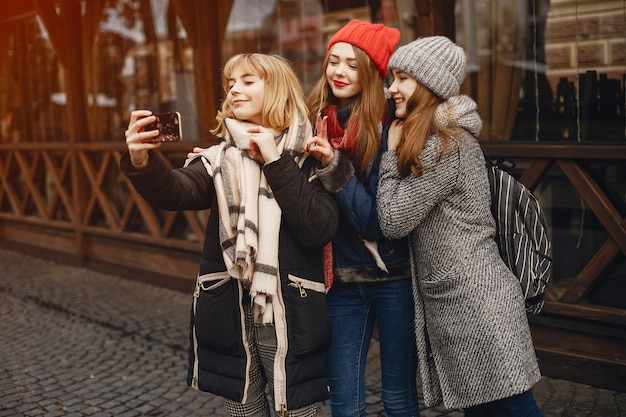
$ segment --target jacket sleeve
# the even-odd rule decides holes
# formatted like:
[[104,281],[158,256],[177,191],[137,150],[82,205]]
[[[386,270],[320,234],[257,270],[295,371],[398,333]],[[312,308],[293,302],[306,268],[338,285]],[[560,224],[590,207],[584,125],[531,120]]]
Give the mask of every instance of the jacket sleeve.
[[380,180],[378,186],[378,214],[381,228],[386,237],[390,239],[396,239],[405,237],[413,231],[439,203],[445,199],[453,192],[458,178],[460,159],[458,150],[446,156],[435,164],[436,148],[427,146],[421,155],[422,161],[433,168],[425,170],[422,176],[418,177],[413,174],[401,177],[397,167],[397,153],[393,151],[388,151],[383,154],[380,166]]
[[201,210],[209,208],[214,194],[214,188],[212,179],[208,174],[199,157],[186,168],[169,169],[157,152],[149,151],[149,164],[143,170],[135,170],[132,166],[127,150],[121,157],[120,168],[122,172],[131,182],[135,188],[147,202],[159,209],[172,211],[193,210]]
[[326,168],[318,169],[318,175],[325,188],[333,193],[336,201],[342,213],[348,220],[357,234],[368,241],[375,241],[383,237],[379,224],[377,215],[376,190],[378,179],[378,160],[374,162],[367,184],[362,183],[356,176],[352,165],[342,152],[335,150],[333,159]]
[[281,208],[283,218],[292,230],[300,243],[307,247],[321,247],[332,240],[338,227],[338,208],[331,194],[326,191],[317,179],[310,181],[306,173],[312,170],[313,165],[316,161],[311,157],[307,158],[302,171],[292,157],[285,153],[280,159],[264,166],[263,170],[276,200]]

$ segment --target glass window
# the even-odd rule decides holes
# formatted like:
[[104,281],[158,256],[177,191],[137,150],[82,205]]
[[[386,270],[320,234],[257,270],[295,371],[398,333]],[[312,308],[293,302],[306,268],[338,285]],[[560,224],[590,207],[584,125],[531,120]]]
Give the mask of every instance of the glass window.
[[184,115],[185,140],[197,140],[195,100],[193,50],[190,46],[186,31],[169,0],[141,0],[129,1],[117,0],[108,2],[105,8],[95,49],[100,52],[92,59],[105,83],[97,89],[111,97],[117,102],[115,112],[117,118],[113,124],[116,128],[108,132],[101,140],[111,136],[119,137],[127,125],[128,114],[135,109],[148,109],[156,113],[178,111]]
[[[76,7],[81,14],[78,33],[83,34],[82,42],[65,42],[57,14],[60,10],[43,8],[38,15],[34,11],[26,17],[1,25],[0,46],[6,59],[0,61],[0,89],[1,139],[6,142],[51,141],[68,142],[68,114],[86,120],[86,131],[75,134],[81,141],[102,141],[119,140],[127,125],[128,113],[134,108],[147,108],[157,112],[169,111],[174,108],[183,109],[188,116],[194,114],[195,98],[192,80],[189,75],[193,70],[191,49],[187,47],[186,34],[168,0],[109,0],[103,3],[64,3],[62,13],[69,16],[71,7]],[[75,92],[83,104],[78,106],[81,114],[68,110],[68,96]]]
[[546,0],[464,0],[456,2],[457,41],[468,51],[469,68],[465,91],[477,99],[481,116],[485,122],[481,136],[483,140],[598,142],[625,142],[624,84],[626,69],[624,50],[626,41],[625,22],[626,3],[622,1]]
[[67,134],[66,115],[64,111],[65,95],[62,90],[61,75],[62,70],[52,47],[48,33],[40,20],[34,16],[5,24],[0,31],[0,46],[4,59],[0,59],[0,142],[63,141]]
[[[67,2],[58,7],[79,7],[81,43],[64,43],[47,7],[4,22],[0,19],[0,44],[4,58],[0,62],[0,137],[2,141],[63,141],[70,133],[68,115],[85,121],[84,133],[74,134],[79,140],[102,141],[117,140],[124,131],[130,109],[147,108],[159,113],[175,109],[183,114],[187,140],[196,140],[212,124],[210,118],[220,102],[219,73],[225,60],[235,53],[259,51],[283,55],[292,61],[307,93],[319,76],[328,38],[347,21],[356,18],[395,26],[402,32],[401,45],[412,41],[425,26],[424,12],[445,20],[468,55],[468,76],[462,91],[476,99],[484,125],[480,140],[555,142],[625,142],[624,79],[626,71],[625,48],[625,2],[612,0],[457,0],[449,16],[444,2],[424,8],[421,2],[406,0],[344,0],[340,1],[262,0],[231,0],[216,9],[227,21],[222,39],[198,28],[204,22],[212,27],[218,20],[201,1],[145,0],[108,0],[100,2]],[[68,112],[68,101],[79,98],[81,105]],[[206,19],[189,19],[197,9],[207,14]],[[78,58],[83,62],[80,71],[70,67]]]
[[[608,231],[577,189],[570,177],[560,169],[558,165],[553,165],[534,192],[539,198],[550,228],[550,238],[552,246],[553,269],[550,289],[557,297],[561,297],[581,274],[589,275],[592,271],[585,272],[593,258],[597,258],[593,269],[602,268],[601,276],[590,285],[585,283],[585,293],[575,293],[586,302],[613,307],[626,308],[625,296],[626,288],[626,258],[611,244]],[[581,163],[580,165],[598,185],[622,218],[626,215],[626,169],[622,160],[603,160],[598,162]],[[521,160],[518,169],[524,169],[524,164]]]

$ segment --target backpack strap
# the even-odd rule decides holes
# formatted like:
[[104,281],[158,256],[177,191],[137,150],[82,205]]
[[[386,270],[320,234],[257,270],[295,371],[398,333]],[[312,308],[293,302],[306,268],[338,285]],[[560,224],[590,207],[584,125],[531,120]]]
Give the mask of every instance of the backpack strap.
[[500,158],[495,160],[492,159],[482,150],[486,163],[487,167],[495,166],[510,174],[510,171],[516,166],[515,162],[505,159]]

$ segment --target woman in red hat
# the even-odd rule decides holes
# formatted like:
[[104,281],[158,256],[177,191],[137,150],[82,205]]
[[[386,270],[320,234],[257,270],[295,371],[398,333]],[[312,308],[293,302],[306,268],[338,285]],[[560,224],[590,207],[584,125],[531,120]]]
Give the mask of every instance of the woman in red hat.
[[317,174],[325,189],[332,193],[340,209],[339,229],[332,242],[332,266],[329,270],[332,280],[327,298],[331,318],[332,338],[329,359],[330,408],[333,416],[366,416],[364,377],[367,355],[375,324],[378,328],[382,377],[382,398],[387,416],[419,416],[419,409],[416,382],[417,361],[413,325],[414,310],[411,286],[408,246],[405,239],[391,240],[384,237],[379,226],[377,215],[376,193],[382,128],[393,115],[393,103],[386,100],[384,84],[388,61],[400,38],[399,30],[382,25],[353,20],[340,29],[329,41],[322,76],[308,97],[309,117],[316,126],[316,136],[306,142],[306,150],[320,161]]

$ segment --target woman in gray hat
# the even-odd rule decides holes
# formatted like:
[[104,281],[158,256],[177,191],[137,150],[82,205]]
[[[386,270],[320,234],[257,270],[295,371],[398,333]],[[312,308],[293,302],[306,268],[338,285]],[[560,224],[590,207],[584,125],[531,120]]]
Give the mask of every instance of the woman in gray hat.
[[396,239],[408,236],[410,241],[415,309],[415,329],[424,399],[427,407],[442,403],[448,408],[463,408],[466,416],[541,416],[531,389],[540,376],[519,282],[501,259],[494,239],[495,223],[490,210],[490,194],[483,153],[476,138],[482,126],[475,101],[459,92],[465,76],[466,58],[463,49],[445,37],[435,36],[419,39],[398,49],[391,57],[388,66],[393,82],[388,89],[395,102],[395,114],[400,119],[393,122],[388,131],[388,150],[382,155],[378,191],[378,213],[381,230],[389,239]]

